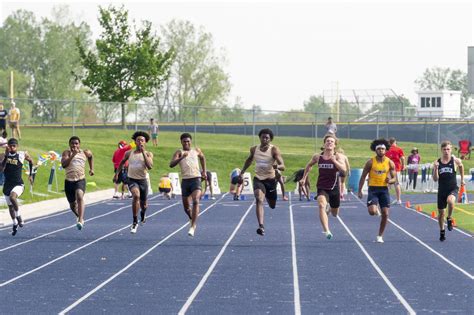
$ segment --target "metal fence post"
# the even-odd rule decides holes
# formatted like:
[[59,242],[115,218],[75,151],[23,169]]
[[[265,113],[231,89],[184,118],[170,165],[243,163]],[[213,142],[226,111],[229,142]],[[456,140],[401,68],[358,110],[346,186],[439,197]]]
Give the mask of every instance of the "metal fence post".
[[440,123],[441,119],[438,119],[438,129],[437,140],[438,146],[439,146],[441,142],[440,127]]
[[136,101],[135,103],[135,131],[139,130],[138,129],[138,105]]
[[256,129],[255,122],[255,106],[253,106],[252,109],[252,133],[253,145],[255,145],[255,127]]
[[377,116],[376,123],[376,139],[379,139],[379,116],[377,113],[376,118]]
[[194,144],[197,145],[197,139],[196,135],[197,131],[197,108],[195,107],[193,107],[194,124]]
[[75,133],[75,101],[73,101],[72,104],[72,134],[74,137]]
[[314,139],[315,147],[315,151],[317,151],[317,143],[318,131],[317,118],[317,114],[315,111],[314,116]]

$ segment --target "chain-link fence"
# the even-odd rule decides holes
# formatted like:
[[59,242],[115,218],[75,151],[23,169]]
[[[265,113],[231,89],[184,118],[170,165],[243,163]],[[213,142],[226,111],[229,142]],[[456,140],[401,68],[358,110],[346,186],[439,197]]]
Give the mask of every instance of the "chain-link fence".
[[[447,138],[455,143],[462,139],[473,139],[473,121],[466,119],[441,119],[433,117],[418,117],[414,114],[405,116],[397,115],[392,112],[377,112],[370,114],[356,114],[313,113],[298,111],[275,111],[261,110],[257,108],[247,109],[236,107],[170,106],[149,103],[129,103],[125,104],[105,102],[55,100],[15,99],[16,106],[21,110],[21,126],[37,126],[70,128],[73,135],[76,128],[112,128],[147,129],[151,117],[158,122],[161,131],[191,132],[196,137],[198,133],[219,133],[255,136],[261,128],[271,128],[277,136],[297,136],[317,139],[323,137],[326,132],[325,124],[329,116],[337,117],[338,138],[361,139],[370,139],[394,136],[400,141],[407,141],[425,143],[439,143]],[[10,109],[11,99],[0,98],[6,109]],[[122,123],[122,109],[124,113],[125,127]]]

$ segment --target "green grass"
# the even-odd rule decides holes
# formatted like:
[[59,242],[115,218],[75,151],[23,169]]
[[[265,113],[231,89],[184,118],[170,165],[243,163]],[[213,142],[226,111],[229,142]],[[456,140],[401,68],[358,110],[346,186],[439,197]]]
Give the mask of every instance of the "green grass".
[[[249,147],[258,142],[258,138],[254,139],[250,136],[232,135],[222,135],[198,133],[193,142],[202,149],[206,157],[208,170],[217,172],[220,186],[222,191],[227,191],[229,183],[229,172],[236,167],[241,168],[249,152]],[[95,176],[91,177],[87,175],[87,181],[96,183],[96,187],[87,186],[87,191],[98,190],[112,188],[113,166],[111,159],[119,140],[124,139],[130,142],[133,131],[109,129],[76,129],[76,133],[81,139],[81,147],[91,149],[94,155],[95,171]],[[36,163],[40,154],[52,150],[61,154],[68,146],[68,140],[72,133],[72,129],[38,128],[23,128],[20,150],[28,150]],[[298,169],[304,167],[316,150],[319,151],[323,139],[318,139],[295,137],[275,137],[273,143],[280,147],[285,162],[286,168],[284,175],[289,175]],[[172,169],[168,167],[170,159],[176,149],[180,148],[179,132],[162,132],[159,136],[159,144],[157,148],[152,147],[150,142],[147,147],[154,155],[154,167],[151,171],[152,188],[156,190],[158,180],[161,175],[170,171],[179,172],[179,167]],[[352,168],[362,168],[364,164],[373,154],[369,148],[370,140],[351,140],[341,139],[340,143],[349,158]],[[408,154],[413,146],[418,147],[423,163],[434,161],[439,155],[439,150],[436,145],[404,142],[398,143]],[[47,183],[50,171],[50,166],[43,166],[39,168],[35,183],[35,192],[47,193]],[[48,197],[30,196],[28,183],[24,193],[21,197],[25,203],[29,203],[64,196],[55,194]],[[58,171],[59,192],[63,190],[64,171]],[[465,170],[474,167],[474,162],[465,161]],[[290,182],[286,190],[293,190],[296,186]],[[314,177],[317,171],[313,170],[312,181],[314,186]]]
[[[462,229],[470,232],[474,232],[474,204],[456,204],[452,216],[455,220],[458,227]],[[436,202],[431,204],[422,204],[422,211],[430,215],[431,215],[433,211],[438,215],[437,206]],[[419,205],[414,205],[415,208]]]

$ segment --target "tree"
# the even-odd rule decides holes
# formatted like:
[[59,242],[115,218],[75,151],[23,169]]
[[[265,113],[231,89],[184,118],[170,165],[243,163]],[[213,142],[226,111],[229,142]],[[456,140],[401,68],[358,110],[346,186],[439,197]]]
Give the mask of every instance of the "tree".
[[[155,99],[155,103],[162,107],[161,113],[165,106],[174,107],[184,105],[214,107],[226,104],[228,95],[230,91],[229,75],[222,69],[226,59],[223,54],[219,55],[215,52],[212,35],[206,32],[201,28],[196,29],[192,23],[188,21],[181,21],[173,20],[162,29],[162,35],[167,47],[174,49],[175,54],[175,58],[171,68],[170,76],[162,88],[156,89]],[[187,113],[185,108],[180,107],[181,115],[191,114],[191,112]]]
[[331,113],[331,108],[329,104],[325,103],[323,97],[321,96],[316,96],[312,95],[314,96],[310,96],[309,100],[304,102],[304,111],[314,113],[316,114],[316,119],[319,121],[325,121],[327,117],[325,117]]
[[434,67],[430,69],[426,69],[422,76],[415,81],[415,82],[420,90],[443,90],[443,89],[460,91],[462,92],[461,103],[461,112],[463,115],[467,115],[471,113],[472,109],[467,107],[467,103],[469,96],[467,80],[467,74],[460,70],[452,70],[449,68]]
[[84,85],[90,89],[90,93],[98,96],[101,101],[112,102],[119,102],[121,106],[121,115],[122,127],[126,127],[126,102],[135,101],[145,97],[152,97],[154,88],[159,87],[163,81],[167,78],[173,57],[173,50],[162,52],[160,48],[160,40],[152,32],[150,22],[144,20],[142,28],[136,30],[135,34],[132,36],[128,22],[128,12],[123,6],[119,8],[110,6],[106,9],[99,7],[100,11],[99,21],[103,31],[96,43],[96,51],[88,51],[79,38],[76,41],[82,64],[85,69],[84,74],[76,73]]

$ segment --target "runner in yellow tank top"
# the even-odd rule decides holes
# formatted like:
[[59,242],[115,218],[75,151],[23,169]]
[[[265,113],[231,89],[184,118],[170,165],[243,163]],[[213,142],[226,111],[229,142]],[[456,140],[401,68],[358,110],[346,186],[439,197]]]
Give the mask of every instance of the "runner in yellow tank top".
[[[369,175],[369,183],[367,201],[368,212],[372,216],[381,214],[381,220],[378,234],[376,238],[376,242],[383,243],[383,234],[388,220],[390,204],[390,198],[388,184],[394,184],[396,181],[395,165],[389,158],[385,156],[386,151],[391,147],[388,141],[382,138],[373,141],[370,146],[371,150],[376,152],[376,156],[368,160],[365,165],[359,182],[358,193],[359,199],[363,197],[362,189],[364,185],[367,175]],[[381,213],[380,214],[379,205],[381,209]]]

